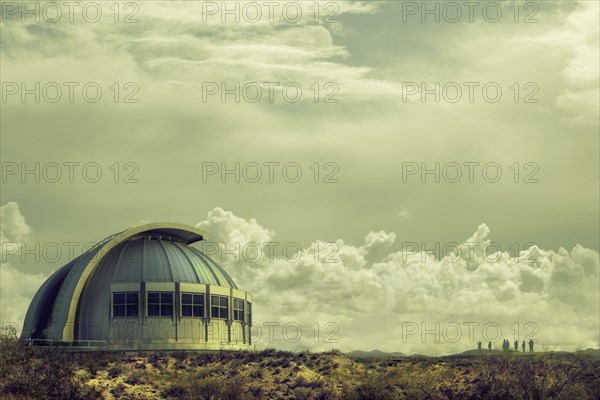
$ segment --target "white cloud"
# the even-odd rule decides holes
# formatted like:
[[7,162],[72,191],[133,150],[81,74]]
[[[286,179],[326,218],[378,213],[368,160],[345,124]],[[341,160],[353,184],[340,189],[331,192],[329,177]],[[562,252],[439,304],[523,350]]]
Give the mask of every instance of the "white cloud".
[[[438,354],[455,352],[473,348],[477,340],[484,340],[484,326],[488,338],[494,338],[497,327],[502,328],[502,337],[513,341],[515,333],[520,340],[534,332],[539,344],[561,349],[573,350],[578,347],[598,347],[598,300],[599,268],[598,253],[578,245],[570,252],[561,248],[558,252],[533,248],[523,251],[519,260],[504,252],[498,254],[498,262],[492,262],[481,253],[486,243],[490,243],[490,229],[482,223],[465,244],[477,242],[478,246],[472,246],[474,258],[470,261],[468,252],[461,252],[462,258],[453,262],[438,260],[430,255],[395,253],[389,250],[396,234],[383,232],[368,232],[363,246],[356,246],[337,240],[336,262],[329,263],[315,257],[310,249],[306,249],[298,261],[283,257],[251,263],[217,256],[239,286],[254,295],[255,323],[276,322],[281,325],[275,329],[275,343],[269,343],[264,333],[257,346],[279,346],[292,349],[306,348],[323,349],[334,347],[344,350],[380,348],[384,350]],[[220,240],[244,242],[272,239],[273,233],[254,220],[249,221],[217,208],[209,213],[208,219],[197,225],[210,232],[215,232]],[[315,322],[323,329],[327,322],[334,322],[339,329],[335,336],[339,343],[314,343]],[[303,331],[302,339],[296,342],[282,340],[282,325],[292,322],[299,324]],[[403,339],[402,335],[416,325],[419,333]],[[454,343],[456,324],[462,328],[462,336]],[[421,329],[435,330],[436,322],[440,328],[422,338]],[[293,340],[295,328],[289,326],[288,336]],[[474,337],[469,337],[469,323],[478,323],[472,326]],[[365,257],[374,255],[378,261],[367,261]],[[253,272],[251,280],[246,272],[250,266]],[[324,243],[317,240],[313,245],[323,247]],[[233,242],[226,242],[227,248],[233,248]],[[526,257],[530,262],[520,262]]]
[[[333,31],[341,33],[341,22],[322,24],[322,19],[332,11],[337,17],[344,14],[371,14],[379,9],[381,5],[364,2],[332,2],[333,10],[321,5],[321,12],[316,23],[312,2],[280,2],[279,17],[270,22],[267,10],[263,10],[262,19],[257,23],[249,22],[242,16],[238,24],[230,16],[227,23],[221,23],[221,10],[215,16],[203,16],[203,2],[174,2],[167,5],[148,2],[141,4],[136,14],[137,23],[115,23],[108,17],[93,25],[78,17],[73,24],[62,20],[57,24],[8,23],[3,31],[2,56],[11,62],[3,64],[3,73],[9,80],[74,81],[113,82],[116,75],[123,81],[133,81],[146,88],[161,82],[176,81],[198,92],[197,86],[205,82],[228,82],[231,86],[235,83],[264,82],[298,83],[305,93],[316,82],[323,84],[333,82],[341,89],[335,97],[359,101],[387,96],[400,96],[400,86],[394,83],[367,78],[372,68],[350,66],[339,60],[349,56],[346,47],[334,44]],[[280,14],[286,3],[302,6],[302,17],[297,23],[287,22]],[[47,67],[40,73],[36,66],[41,55]],[[103,16],[112,16],[113,12],[106,3],[103,7]],[[302,99],[311,101],[312,97],[306,93]],[[149,102],[149,91],[145,90],[145,101]],[[246,2],[235,2],[242,8]],[[170,97],[160,93],[159,98]],[[213,2],[220,8],[221,2]]]
[[[465,244],[476,242],[482,246],[471,246],[473,253],[461,252],[459,260],[437,259],[430,254],[412,253],[390,250],[397,235],[383,231],[367,233],[363,245],[357,246],[338,240],[332,252],[332,244],[317,240],[297,256],[289,257],[278,254],[252,262],[232,257],[213,257],[227,269],[239,286],[254,296],[254,322],[263,328],[257,347],[273,346],[291,349],[310,348],[320,350],[336,347],[343,350],[379,348],[383,350],[437,354],[456,352],[474,347],[476,341],[485,339],[483,333],[493,337],[497,328],[502,329],[502,338],[517,334],[520,340],[532,332],[540,344],[560,349],[572,350],[578,347],[598,346],[598,307],[599,261],[597,252],[577,245],[570,252],[562,248],[557,251],[537,249],[521,251],[521,259],[527,258],[531,262],[523,263],[506,253],[499,254],[498,262],[491,262],[480,253],[483,245],[490,242],[490,229],[482,223]],[[234,249],[237,242],[241,248],[250,243],[263,247],[274,241],[275,233],[252,218],[248,220],[216,207],[197,227],[209,232],[211,242],[221,243],[221,250]],[[22,272],[5,262],[1,267],[2,322],[22,322],[30,300],[46,277]],[[14,202],[1,207],[3,243],[26,240],[31,230]],[[269,341],[267,323],[276,323],[274,342]],[[302,329],[302,336],[295,342],[297,326]],[[455,341],[458,326],[462,335]],[[470,325],[474,336],[469,335]]]
[[569,119],[575,123],[587,125],[591,124],[596,125],[599,117],[598,101],[599,97],[600,71],[600,29],[598,22],[600,15],[600,6],[598,2],[588,1],[580,1],[573,12],[567,17],[563,25],[553,32],[547,33],[538,40],[544,42],[564,51],[567,55],[564,67],[562,71],[566,84],[562,93],[558,95],[555,102],[556,107],[569,113]]
[[21,272],[6,262],[0,265],[1,272],[0,289],[1,306],[0,317],[2,323],[15,323],[22,324],[29,305],[33,297],[41,285],[47,277],[41,274],[32,274]]
[[32,231],[32,230],[26,222],[24,216],[20,213],[19,205],[15,202],[8,202],[7,204],[0,207],[0,243],[16,243],[23,242]]
[[[0,323],[18,324],[20,332],[20,325],[24,319],[29,303],[46,277],[41,274],[32,274],[21,272],[9,263],[3,262],[0,265]],[[14,254],[14,245],[19,246],[23,243],[27,243],[28,237],[32,230],[26,222],[24,217],[21,213],[18,204],[14,202],[10,202],[5,205],[0,206],[0,221],[1,230],[0,243],[2,250],[1,258],[4,262],[5,257],[4,251],[7,250]]]
[[257,243],[261,245],[273,239],[274,233],[258,224],[255,219],[246,220],[240,217],[236,216],[231,212],[218,207],[209,212],[207,220],[198,223],[195,227],[209,232],[209,240],[220,243],[228,243],[226,244],[238,243],[243,246],[248,243]]

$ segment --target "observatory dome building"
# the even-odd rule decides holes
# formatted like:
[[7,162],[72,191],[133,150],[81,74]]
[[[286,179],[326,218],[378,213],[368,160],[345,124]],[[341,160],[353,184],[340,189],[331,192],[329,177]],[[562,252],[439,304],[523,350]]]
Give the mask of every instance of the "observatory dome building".
[[56,344],[73,347],[104,347],[111,350],[230,350],[251,349],[250,327],[252,320],[252,297],[247,293],[239,289],[226,272],[213,260],[189,244],[206,239],[204,231],[184,225],[171,223],[152,223],[111,235],[52,274],[36,293],[27,312],[21,337],[33,344]]

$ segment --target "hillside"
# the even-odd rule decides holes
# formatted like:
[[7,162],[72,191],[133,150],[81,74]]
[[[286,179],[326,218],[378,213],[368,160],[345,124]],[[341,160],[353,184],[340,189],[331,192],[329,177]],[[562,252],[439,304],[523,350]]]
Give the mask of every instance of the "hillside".
[[457,398],[528,399],[598,399],[600,385],[598,351],[589,349],[579,354],[538,354],[528,357],[515,357],[510,353],[438,358],[354,359],[336,351],[321,353],[293,353],[270,350],[253,353],[249,352],[213,354],[201,353],[69,353],[48,349],[23,347],[13,340],[1,340],[0,345],[0,398],[9,400],[26,399],[220,399],[371,399],[410,399],[414,398],[437,399]]

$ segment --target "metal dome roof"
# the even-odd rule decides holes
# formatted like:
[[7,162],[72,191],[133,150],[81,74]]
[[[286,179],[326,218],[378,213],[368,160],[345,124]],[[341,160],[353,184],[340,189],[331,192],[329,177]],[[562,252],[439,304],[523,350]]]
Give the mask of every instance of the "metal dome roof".
[[200,251],[188,245],[206,238],[206,234],[199,229],[180,224],[168,223],[152,223],[120,232],[106,238],[84,253],[53,273],[44,283],[33,298],[24,321],[23,336],[30,333],[38,326],[52,326],[56,331],[55,338],[67,341],[73,340],[76,315],[80,300],[85,288],[104,286],[111,283],[140,281],[201,283],[237,289],[236,285],[226,272],[215,262]]
[[157,282],[179,282],[209,284],[238,289],[231,278],[217,263],[197,249],[182,243],[151,238],[142,238],[133,240],[127,240],[110,251],[119,253],[117,257],[107,256],[99,267],[102,269],[104,263],[114,263],[115,267],[112,282],[152,281]]

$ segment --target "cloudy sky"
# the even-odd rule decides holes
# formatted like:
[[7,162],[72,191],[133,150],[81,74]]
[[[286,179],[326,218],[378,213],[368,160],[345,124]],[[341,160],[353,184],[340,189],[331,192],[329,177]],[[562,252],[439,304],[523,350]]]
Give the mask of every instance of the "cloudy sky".
[[[304,331],[299,341],[266,341],[261,344],[294,349],[371,349],[438,354],[470,348],[469,325],[481,341],[484,325],[492,338],[497,323],[506,339],[534,332],[541,345],[568,350],[599,346],[599,191],[599,59],[598,2],[480,2],[473,8],[430,2],[431,15],[417,2],[279,2],[270,9],[264,2],[229,2],[229,15],[218,2],[147,1],[74,7],[40,5],[39,13],[28,14],[10,2],[2,2],[1,63],[2,254],[1,321],[22,320],[29,300],[46,276],[69,260],[69,242],[88,244],[125,228],[153,221],[172,221],[201,226],[221,248],[276,242],[305,250],[295,258],[278,250],[255,261],[215,255],[241,287],[254,294],[257,323],[298,323]],[[423,327],[434,330],[438,322],[441,336],[402,335]],[[13,242],[33,251],[18,254]],[[454,340],[457,325],[463,328],[459,340]],[[320,341],[313,340],[318,322]],[[462,252],[451,244],[463,243]]]

